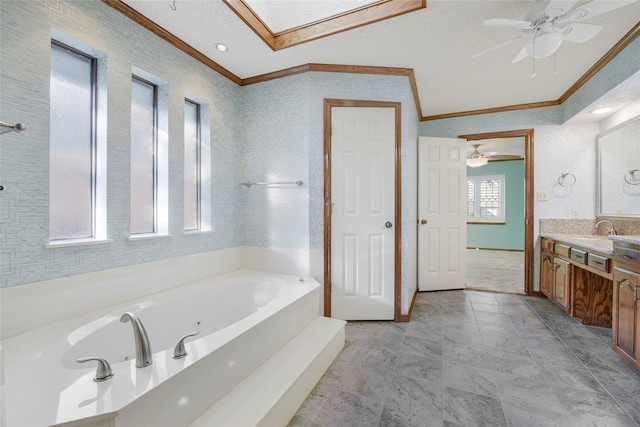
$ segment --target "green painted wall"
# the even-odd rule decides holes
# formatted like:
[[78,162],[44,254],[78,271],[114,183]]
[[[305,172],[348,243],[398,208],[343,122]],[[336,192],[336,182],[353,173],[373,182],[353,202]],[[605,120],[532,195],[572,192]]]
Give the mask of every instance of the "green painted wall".
[[485,166],[477,168],[467,168],[467,176],[496,175],[504,174],[506,183],[505,196],[505,224],[496,225],[472,224],[467,224],[467,247],[472,248],[502,249],[515,250],[524,250],[524,236],[525,232],[524,221],[525,214],[524,171],[524,160],[491,162]]

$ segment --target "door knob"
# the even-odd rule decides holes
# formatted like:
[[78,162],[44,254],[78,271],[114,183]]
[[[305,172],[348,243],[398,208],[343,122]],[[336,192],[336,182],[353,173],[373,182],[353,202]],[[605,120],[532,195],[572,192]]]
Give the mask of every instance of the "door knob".
[[387,228],[390,228],[394,225],[390,222],[388,220],[385,224],[386,229]]
[[420,222],[420,224],[424,225],[428,223],[429,222],[425,219],[422,219]]

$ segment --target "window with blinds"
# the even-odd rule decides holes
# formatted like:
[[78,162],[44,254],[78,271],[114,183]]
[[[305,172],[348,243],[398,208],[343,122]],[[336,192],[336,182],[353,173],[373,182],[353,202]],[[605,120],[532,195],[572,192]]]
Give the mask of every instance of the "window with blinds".
[[504,175],[498,175],[496,176],[471,176],[467,178],[468,183],[467,206],[468,222],[475,223],[504,223],[505,219],[505,182]]

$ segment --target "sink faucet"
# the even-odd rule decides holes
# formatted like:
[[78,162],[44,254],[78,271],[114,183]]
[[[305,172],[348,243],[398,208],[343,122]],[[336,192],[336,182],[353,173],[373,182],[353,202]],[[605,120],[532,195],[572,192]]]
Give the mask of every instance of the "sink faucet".
[[616,235],[616,231],[612,222],[613,221],[607,220],[601,220],[597,222],[595,226],[597,228],[600,224],[604,223],[608,223],[610,227],[609,228],[607,232],[608,235]]
[[152,353],[148,337],[145,329],[139,318],[133,313],[129,312],[125,312],[120,319],[121,322],[125,322],[130,321],[132,324],[135,341],[136,351],[136,367],[141,368],[152,364]]

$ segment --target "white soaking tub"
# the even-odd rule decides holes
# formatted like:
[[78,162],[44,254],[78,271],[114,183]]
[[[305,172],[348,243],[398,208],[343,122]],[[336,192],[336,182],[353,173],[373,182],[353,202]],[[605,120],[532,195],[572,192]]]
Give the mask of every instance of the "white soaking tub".
[[[238,385],[257,373],[267,360],[274,367],[279,353],[287,353],[288,346],[310,333],[316,342],[319,335],[327,335],[327,346],[332,348],[324,357],[322,373],[344,345],[344,322],[319,317],[320,286],[314,279],[279,274],[240,270],[186,285],[99,313],[63,322],[3,340],[4,380],[2,387],[4,420],[7,427],[70,424],[76,425],[151,426],[188,426],[204,414],[211,420],[226,419],[211,409],[230,396]],[[135,366],[134,338],[131,324],[119,322],[124,311],[136,314],[146,329],[153,354],[151,365],[141,368]],[[102,382],[94,382],[97,362],[77,363],[76,359],[89,356],[107,359],[115,376]],[[187,356],[179,360],[172,357],[174,347],[181,337],[193,331],[200,333],[186,341]],[[217,412],[227,414],[239,408],[224,408]],[[334,331],[329,334],[319,331],[328,328]],[[253,404],[242,410],[251,412]],[[294,408],[289,408],[284,413],[289,415]],[[310,346],[298,343],[300,349]],[[302,401],[297,397],[294,406]]]

